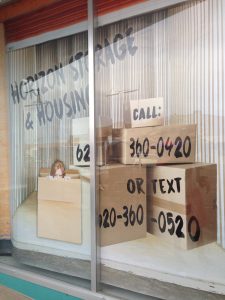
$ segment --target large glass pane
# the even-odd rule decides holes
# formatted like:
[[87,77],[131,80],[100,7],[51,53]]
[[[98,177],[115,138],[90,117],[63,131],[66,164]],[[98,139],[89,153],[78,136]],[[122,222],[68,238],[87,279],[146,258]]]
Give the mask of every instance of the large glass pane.
[[25,48],[9,51],[10,119],[12,186],[11,195],[13,224],[12,233],[12,240],[14,248],[14,253],[19,262],[69,275],[90,279],[91,240],[90,227],[90,175],[89,166],[90,162],[89,129],[88,69],[87,42],[87,31],[60,38]]
[[[154,295],[166,299],[182,293],[189,299],[196,299],[196,290],[225,295],[225,255],[224,222],[225,218],[224,203],[224,95],[224,28],[225,4],[223,0],[208,0],[204,1],[191,1],[154,11],[141,11],[141,5],[133,6],[132,11],[140,15],[131,17],[131,8],[123,9],[118,5],[116,13],[110,13],[104,18],[99,14],[98,21],[102,26],[97,29],[96,64],[96,99],[101,131],[96,141],[101,159],[99,159],[99,189],[100,193],[99,228],[101,236],[101,282],[148,295]],[[159,289],[159,282],[163,282],[165,289]],[[194,290],[187,291],[188,286]]]

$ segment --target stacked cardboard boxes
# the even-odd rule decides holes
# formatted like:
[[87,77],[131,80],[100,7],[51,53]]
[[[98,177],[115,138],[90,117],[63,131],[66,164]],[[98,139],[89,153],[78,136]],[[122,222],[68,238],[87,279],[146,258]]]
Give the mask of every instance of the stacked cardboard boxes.
[[145,216],[147,221],[147,231],[161,239],[164,240],[184,249],[190,249],[216,240],[216,186],[217,182],[216,175],[216,164],[195,163],[196,141],[196,124],[163,126],[163,109],[162,98],[158,99],[152,99],[135,101],[131,101],[131,128],[126,128],[113,130],[113,147],[114,159],[125,165],[144,165],[147,169],[146,183],[147,189],[147,215]]

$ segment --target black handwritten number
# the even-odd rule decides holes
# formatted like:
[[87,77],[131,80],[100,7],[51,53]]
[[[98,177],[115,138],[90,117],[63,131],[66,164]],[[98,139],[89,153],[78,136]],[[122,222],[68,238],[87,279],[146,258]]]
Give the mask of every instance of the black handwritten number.
[[139,157],[140,157],[140,156],[142,152],[142,146],[140,142],[139,143],[139,139],[137,139],[136,144],[136,156]]
[[130,145],[130,149],[134,151],[130,154],[132,158],[133,156],[134,158],[135,152],[135,140],[132,138],[130,138],[130,140],[132,143]]
[[114,208],[112,208],[110,212],[110,223],[111,227],[114,227],[116,224],[116,212]]
[[169,234],[172,235],[173,235],[175,230],[175,226],[173,218],[173,214],[172,213],[168,213],[166,214],[167,218],[167,224],[172,226],[171,227],[171,228],[168,229]]
[[84,160],[85,162],[89,162],[90,160],[90,146],[88,143],[86,146],[85,144],[84,150],[85,154],[84,155]]
[[[166,219],[165,214],[161,211],[158,217],[158,222],[159,228],[162,233],[164,233],[166,229]],[[161,224],[161,220],[163,217],[163,224]]]
[[130,148],[133,151],[130,153],[131,157],[134,157],[136,153],[137,158],[138,156],[139,158],[142,154],[143,152],[144,157],[147,157],[149,153],[149,142],[148,138],[145,138],[142,145],[141,141],[140,143],[139,141],[139,137],[135,142],[135,140],[134,138],[130,138],[130,143],[131,141]]
[[174,235],[175,230],[175,223],[178,225],[176,230],[176,234],[178,238],[184,238],[185,236],[183,232],[182,233],[183,225],[183,220],[181,216],[180,215],[176,216],[175,221],[175,222],[174,224],[173,214],[169,212],[166,214],[166,218],[163,211],[162,210],[159,214],[158,219],[158,225],[161,232],[164,233],[166,230],[166,225],[170,226],[170,229],[169,227],[168,231],[171,236]]
[[102,225],[102,216],[103,215],[99,214],[99,225],[100,229]]
[[144,213],[142,205],[139,205],[137,209],[137,222],[140,226],[143,222],[144,218]]
[[135,212],[132,208],[132,204],[129,211],[129,217],[130,223],[133,227],[134,226],[136,219]]
[[148,138],[145,138],[143,144],[143,151],[144,157],[147,157],[149,153],[149,142]]
[[103,211],[103,215],[99,214],[99,227],[101,228],[103,225],[103,228],[114,227],[116,224],[116,212],[114,208],[112,208],[110,212],[110,215],[108,209],[106,209]]
[[[189,136],[187,136],[184,141],[183,147],[183,151],[184,155],[186,158],[190,156],[191,150],[191,140]],[[188,143],[188,146],[185,145]],[[187,149],[185,148],[188,147]]]
[[105,228],[110,227],[110,225],[108,221],[109,217],[109,212],[106,208],[103,212],[103,219],[104,217],[103,226]]
[[83,152],[81,148],[80,150],[80,143],[77,147],[76,154],[77,161],[80,162],[81,161],[83,157]]
[[[190,238],[193,242],[197,242],[199,240],[200,236],[200,226],[198,221],[195,216],[192,216],[189,221],[188,224],[188,231]],[[193,236],[192,231],[193,221],[195,224],[195,233]]]
[[185,236],[183,232],[182,233],[183,225],[183,220],[181,216],[179,215],[178,214],[175,220],[176,225],[178,222],[178,226],[176,230],[176,234],[178,238],[185,238]]
[[124,223],[125,226],[127,227],[129,223],[128,211],[128,207],[127,206],[123,206],[123,210],[125,211],[123,214],[123,216],[126,220]]
[[176,158],[182,157],[183,155],[181,151],[182,145],[182,139],[179,137],[177,137],[175,141],[175,146],[177,146],[174,154]]
[[166,141],[165,146],[166,151],[168,151],[168,155],[170,156],[172,148],[173,148],[173,145],[172,140],[171,142],[169,136]]
[[178,136],[175,141],[175,142],[173,146],[173,142],[170,139],[170,137],[167,138],[165,145],[162,137],[159,138],[157,145],[157,153],[159,157],[162,157],[164,153],[164,150],[168,151],[168,155],[170,156],[174,145],[175,145],[176,147],[174,155],[177,158],[183,157],[183,154],[186,158],[190,156],[191,152],[191,140],[189,136],[186,137],[183,144],[182,138]]
[[[140,204],[137,209],[137,211],[134,210],[132,204],[129,209],[127,206],[123,206],[124,211],[122,216],[120,215],[118,216],[125,218],[124,223],[126,227],[130,224],[132,226],[134,226],[137,220],[138,225],[142,225],[144,220],[144,211],[142,205]],[[117,219],[118,217],[115,208],[111,208],[110,212],[108,209],[104,209],[103,214],[99,214],[98,221],[100,229],[102,226],[103,228],[114,227],[116,226]]]
[[159,157],[162,157],[163,156],[164,148],[164,142],[162,137],[160,137],[157,144],[157,153]]

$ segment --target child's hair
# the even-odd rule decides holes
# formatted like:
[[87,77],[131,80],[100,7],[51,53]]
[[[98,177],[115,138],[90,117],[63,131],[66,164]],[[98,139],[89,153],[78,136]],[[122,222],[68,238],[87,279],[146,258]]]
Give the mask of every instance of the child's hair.
[[65,168],[64,163],[60,160],[56,159],[52,165],[51,168],[50,175],[54,177],[56,175],[56,171],[57,169],[61,169],[62,171],[62,177],[66,176],[65,175]]

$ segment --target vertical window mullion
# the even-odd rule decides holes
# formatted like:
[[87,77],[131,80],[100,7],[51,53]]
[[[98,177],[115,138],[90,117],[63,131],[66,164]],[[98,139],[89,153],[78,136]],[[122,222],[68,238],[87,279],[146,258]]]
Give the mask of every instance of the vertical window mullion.
[[90,150],[90,190],[91,212],[91,287],[92,291],[97,292],[99,289],[100,276],[99,235],[99,230],[97,224],[99,208],[98,185],[98,179],[96,169],[96,119],[95,90],[95,53],[94,49],[95,41],[95,32],[96,28],[95,23],[95,0],[88,0],[88,48],[89,70],[89,116]]

